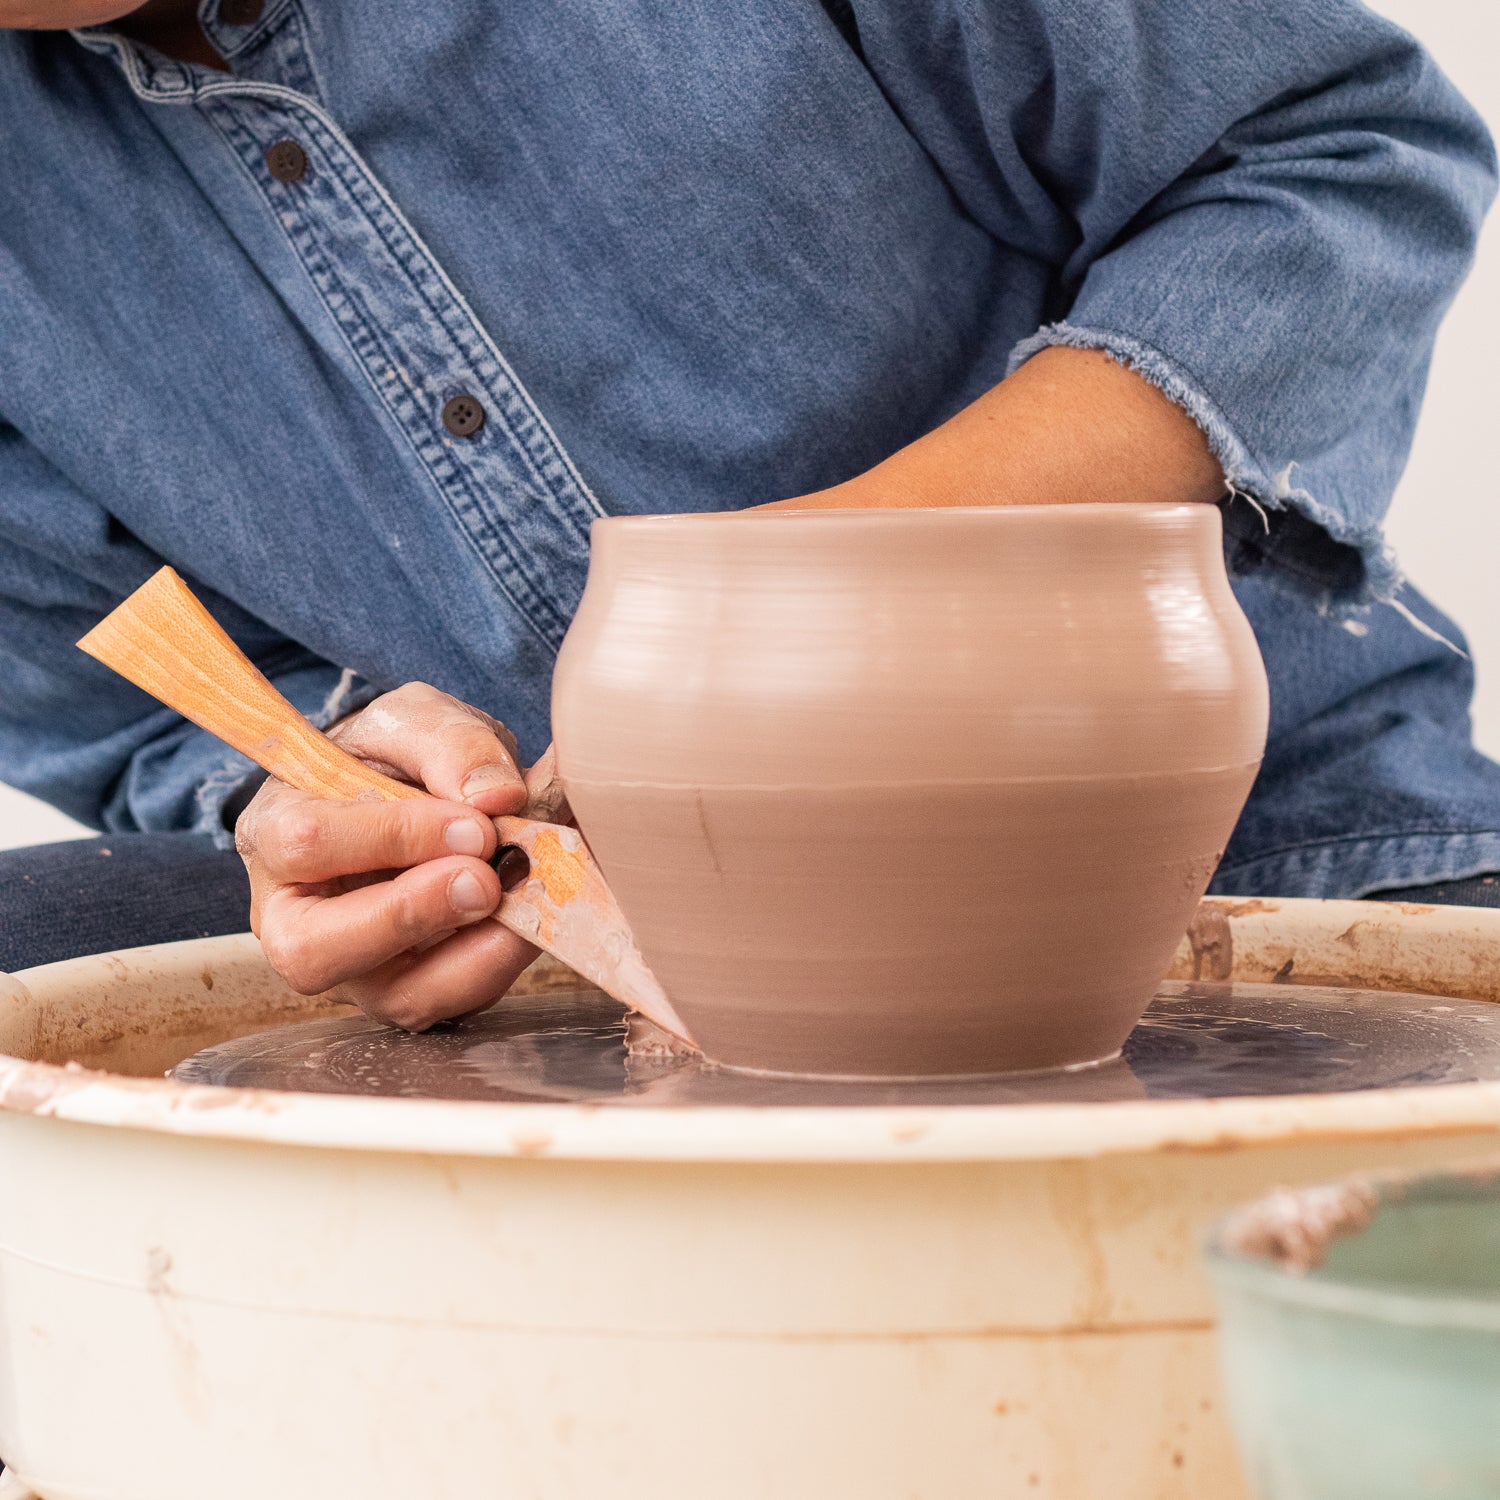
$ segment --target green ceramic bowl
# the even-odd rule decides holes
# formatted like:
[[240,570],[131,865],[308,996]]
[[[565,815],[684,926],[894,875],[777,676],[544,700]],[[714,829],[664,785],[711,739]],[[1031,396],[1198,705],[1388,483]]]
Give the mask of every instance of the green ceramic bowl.
[[1211,1235],[1207,1255],[1222,1312],[1222,1351],[1231,1411],[1253,1489],[1265,1500],[1500,1500],[1500,1167],[1467,1173],[1352,1179],[1328,1187],[1276,1193],[1228,1216]]

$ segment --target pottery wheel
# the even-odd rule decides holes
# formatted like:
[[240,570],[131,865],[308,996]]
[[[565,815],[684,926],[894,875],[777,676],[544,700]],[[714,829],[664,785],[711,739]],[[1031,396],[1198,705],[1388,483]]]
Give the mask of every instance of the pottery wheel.
[[306,1092],[470,1101],[657,1105],[793,1106],[1070,1103],[1310,1094],[1500,1080],[1500,1005],[1350,989],[1165,982],[1119,1058],[1086,1070],[919,1082],[846,1082],[751,1075],[643,1046],[618,1004],[595,992],[517,997],[480,1015],[411,1036],[362,1017],[341,1017],[289,1026],[207,1048],[179,1064],[171,1075],[183,1082]]

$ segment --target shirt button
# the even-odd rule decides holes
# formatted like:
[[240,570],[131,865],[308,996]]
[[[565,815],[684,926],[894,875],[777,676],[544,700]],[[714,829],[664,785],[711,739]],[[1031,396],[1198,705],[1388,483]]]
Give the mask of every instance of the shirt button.
[[221,0],[217,17],[222,23],[233,26],[249,26],[259,20],[263,12],[263,0]]
[[307,155],[303,147],[296,140],[285,139],[275,143],[266,150],[265,159],[270,173],[276,180],[286,183],[299,182],[306,176],[309,164]]
[[486,420],[486,414],[483,405],[475,398],[466,394],[460,394],[449,399],[442,408],[442,420],[448,431],[458,437],[468,438],[478,432]]

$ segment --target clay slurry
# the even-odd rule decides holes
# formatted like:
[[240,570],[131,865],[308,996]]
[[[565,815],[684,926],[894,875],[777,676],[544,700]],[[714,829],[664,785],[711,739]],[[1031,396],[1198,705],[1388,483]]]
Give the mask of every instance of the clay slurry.
[[1500,1005],[1379,992],[1302,986],[1164,982],[1118,1058],[1095,1067],[1025,1071],[987,1077],[846,1080],[753,1073],[713,1065],[694,1052],[643,1040],[620,1006],[598,992],[514,996],[488,1011],[413,1035],[361,1016],[319,1019],[232,1040],[195,1054],[172,1070],[179,1082],[305,1092],[518,1103],[588,1103],[616,1107],[788,1107],[807,1108],[1085,1104],[1344,1093],[1500,1080]]

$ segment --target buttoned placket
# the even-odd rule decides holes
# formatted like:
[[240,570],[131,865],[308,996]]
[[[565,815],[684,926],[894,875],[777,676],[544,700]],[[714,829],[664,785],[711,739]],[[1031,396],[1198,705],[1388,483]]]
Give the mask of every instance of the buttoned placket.
[[[491,336],[323,104],[298,0],[231,6],[214,0],[202,8],[203,29],[229,65],[254,54],[258,79],[177,63],[104,29],[74,33],[86,47],[113,54],[136,96],[153,105],[192,105],[212,124],[259,192],[368,382],[372,396],[403,437],[487,571],[536,634],[554,650],[566,629],[587,556],[589,524],[604,511]],[[563,578],[537,552],[566,553],[576,565]]]

